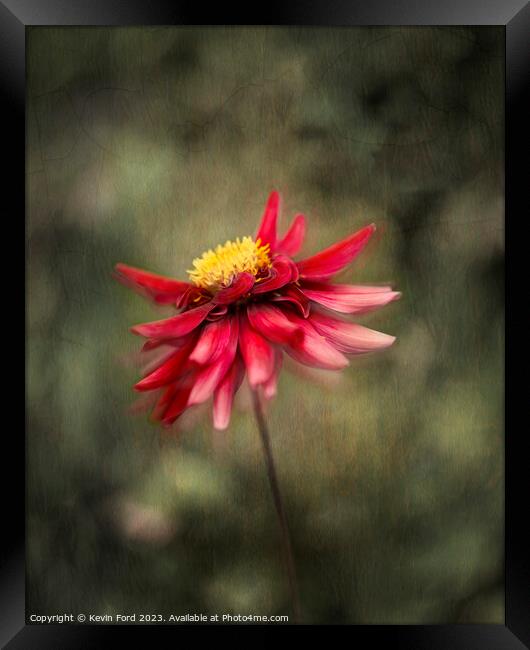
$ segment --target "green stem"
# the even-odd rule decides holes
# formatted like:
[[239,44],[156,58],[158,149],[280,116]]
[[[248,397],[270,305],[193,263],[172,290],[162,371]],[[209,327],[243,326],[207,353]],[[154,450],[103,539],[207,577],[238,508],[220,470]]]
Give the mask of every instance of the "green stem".
[[269,482],[277,515],[282,541],[282,553],[287,574],[293,612],[293,623],[300,623],[300,606],[294,561],[290,536],[288,527],[286,514],[279,486],[272,450],[269,431],[266,423],[260,398],[257,390],[252,391],[254,410],[263,447]]

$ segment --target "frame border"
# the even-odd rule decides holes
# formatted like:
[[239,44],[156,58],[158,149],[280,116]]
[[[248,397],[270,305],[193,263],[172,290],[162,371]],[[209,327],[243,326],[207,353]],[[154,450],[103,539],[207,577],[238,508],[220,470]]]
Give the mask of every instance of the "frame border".
[[[523,94],[530,78],[530,4],[524,0],[467,0],[449,0],[444,3],[382,0],[337,0],[331,5],[324,0],[292,0],[288,7],[273,4],[270,24],[355,26],[374,25],[504,25],[506,40],[506,147],[511,156],[506,162],[506,207],[514,212],[523,199],[523,189],[528,184],[526,164],[518,165],[516,161],[527,150]],[[177,25],[196,24],[195,19],[204,18],[204,10],[187,12],[182,5],[165,0],[129,0],[125,6],[118,1],[93,0],[89,3],[82,0],[0,0],[0,86],[3,97],[4,124],[10,125],[6,134],[10,166],[6,170],[13,208],[19,213],[25,209],[23,194],[18,190],[25,164],[25,149],[22,144],[22,134],[25,129],[25,27],[36,25]],[[517,496],[528,492],[527,468],[522,439],[510,436],[505,447],[506,468],[505,537],[506,625],[346,626],[354,641],[391,643],[397,648],[439,650],[522,650],[530,645],[530,570],[528,533],[524,533],[525,508]],[[154,631],[161,644],[175,641],[173,626],[127,626],[25,625],[25,507],[18,499],[10,504],[10,534],[0,567],[0,601],[3,615],[0,624],[0,644],[10,650],[80,648],[104,648],[104,639],[113,644],[124,640],[123,633],[152,643]],[[15,481],[6,478],[5,494],[25,495],[25,439],[20,435],[5,438],[6,449],[4,458],[10,458]],[[510,317],[508,323],[523,332],[522,312],[519,318]],[[236,626],[242,629],[274,626]],[[231,25],[226,14],[219,17]],[[523,278],[521,267],[515,277]],[[186,633],[186,626],[174,626]],[[246,16],[238,10],[239,21]],[[514,271],[513,259],[508,266]]]

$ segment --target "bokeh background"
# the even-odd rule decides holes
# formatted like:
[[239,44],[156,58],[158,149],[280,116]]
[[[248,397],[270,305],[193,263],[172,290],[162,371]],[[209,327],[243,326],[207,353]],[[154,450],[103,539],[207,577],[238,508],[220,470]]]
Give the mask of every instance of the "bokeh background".
[[183,279],[193,257],[226,239],[254,233],[269,191],[277,188],[283,197],[282,228],[298,210],[308,215],[307,255],[373,221],[379,226],[376,239],[343,278],[349,282],[390,283],[403,292],[402,300],[359,321],[397,336],[395,347],[376,356],[355,360],[343,374],[284,371],[268,419],[293,538],[305,622],[312,623],[385,623],[504,622],[503,556],[503,212],[504,28],[29,28],[27,140],[28,331],[27,548],[28,612],[290,614],[288,595],[279,555],[279,534],[248,394],[241,390],[230,430],[214,435],[207,409],[183,418],[179,437],[166,436],[133,406],[140,340],[129,333],[128,326],[164,315],[111,279],[112,267],[119,261]]

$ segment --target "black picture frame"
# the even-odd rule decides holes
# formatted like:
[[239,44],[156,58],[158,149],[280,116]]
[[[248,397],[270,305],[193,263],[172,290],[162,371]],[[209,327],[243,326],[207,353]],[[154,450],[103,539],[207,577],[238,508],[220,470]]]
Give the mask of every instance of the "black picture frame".
[[[2,103],[6,165],[5,187],[11,200],[10,219],[18,223],[24,210],[24,191],[22,187],[25,161],[25,36],[27,27],[33,25],[170,25],[198,24],[205,19],[220,18],[223,24],[328,25],[504,25],[506,38],[506,210],[512,219],[523,205],[523,189],[527,180],[525,107],[524,95],[530,76],[530,5],[523,0],[457,1],[435,2],[431,0],[395,2],[391,0],[338,0],[329,4],[325,0],[297,1],[269,7],[269,15],[257,20],[240,7],[231,17],[227,11],[220,17],[202,7],[189,8],[178,2],[133,0],[128,2],[97,0],[91,2],[79,0],[3,0],[0,4],[0,85],[3,97]],[[527,508],[521,495],[528,494],[527,458],[523,453],[524,427],[518,426],[514,435],[506,426],[506,483],[505,531],[506,625],[370,626],[348,626],[347,633],[352,643],[387,644],[406,649],[494,650],[530,647],[530,584],[528,551],[530,546],[525,528]],[[4,435],[4,493],[12,497],[4,512],[4,542],[6,546],[2,559],[0,583],[0,643],[10,650],[40,648],[99,648],[124,641],[124,636],[133,633],[137,642],[157,640],[158,646],[176,642],[175,635],[195,629],[191,627],[139,626],[25,625],[25,590],[24,437],[18,425],[7,426]],[[514,314],[511,305],[507,320],[508,333],[522,333],[525,321]],[[507,265],[512,277],[525,277],[514,255]],[[517,388],[508,381],[507,406],[517,401]],[[507,357],[520,339],[508,336]],[[517,239],[516,225],[505,229],[507,238]],[[517,291],[511,282],[507,287],[508,298]],[[14,291],[6,286],[7,295]]]

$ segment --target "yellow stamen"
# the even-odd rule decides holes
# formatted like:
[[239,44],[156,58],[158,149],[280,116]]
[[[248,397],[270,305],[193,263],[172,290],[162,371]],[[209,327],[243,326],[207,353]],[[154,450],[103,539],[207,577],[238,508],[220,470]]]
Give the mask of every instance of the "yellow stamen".
[[254,241],[251,237],[247,236],[241,239],[237,238],[235,242],[228,241],[223,245],[218,245],[214,250],[210,249],[197,258],[193,260],[193,268],[187,271],[192,282],[197,286],[212,291],[216,291],[229,285],[234,277],[239,273],[246,272],[255,276],[271,266],[270,253],[270,244],[262,245],[260,240]]

